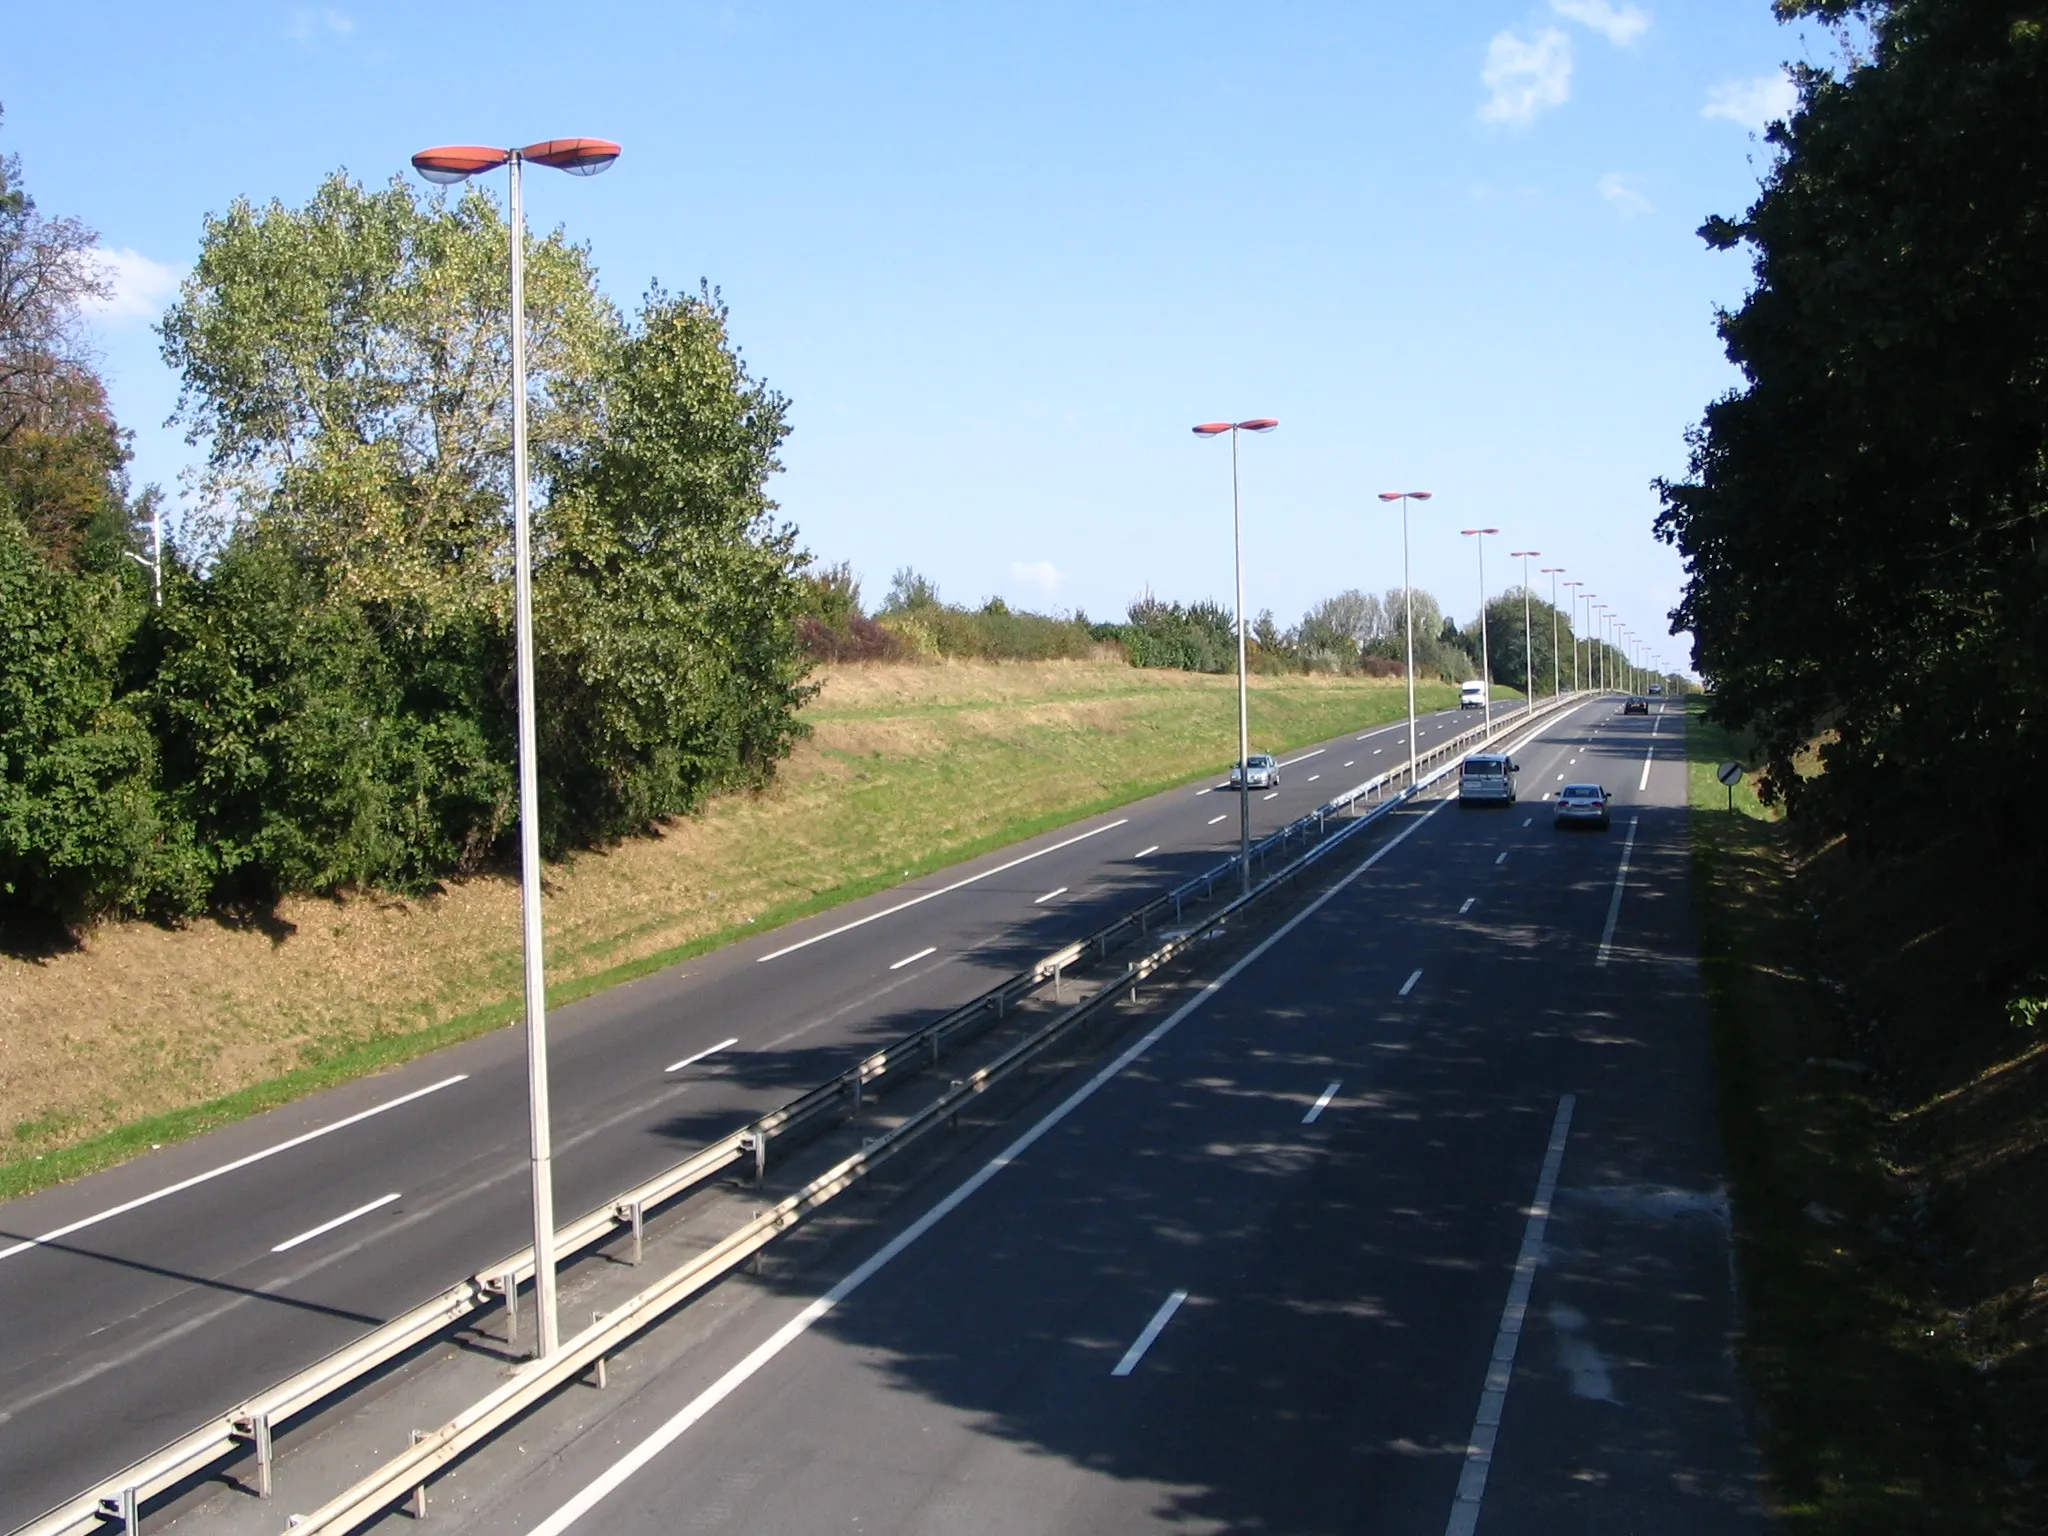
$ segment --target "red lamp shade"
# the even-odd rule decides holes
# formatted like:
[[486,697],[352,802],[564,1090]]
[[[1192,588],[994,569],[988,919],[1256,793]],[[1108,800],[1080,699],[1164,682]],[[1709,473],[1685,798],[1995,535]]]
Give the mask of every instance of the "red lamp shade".
[[1197,435],[1208,437],[1213,437],[1231,430],[1233,424],[1229,422],[1210,422],[1197,425],[1191,430]]
[[1426,491],[1414,491],[1405,493],[1395,492],[1378,493],[1378,499],[1384,502],[1391,502],[1404,498],[1425,501],[1431,499],[1433,493]]
[[615,142],[594,138],[564,138],[549,140],[529,146],[519,151],[523,159],[582,176],[596,175],[609,168],[621,154],[621,146]]
[[1236,423],[1237,429],[1262,433],[1271,431],[1279,425],[1278,418],[1256,418]]
[[430,148],[412,156],[412,164],[423,177],[432,182],[445,185],[463,180],[470,176],[505,165],[510,160],[510,150],[481,146],[459,145]]

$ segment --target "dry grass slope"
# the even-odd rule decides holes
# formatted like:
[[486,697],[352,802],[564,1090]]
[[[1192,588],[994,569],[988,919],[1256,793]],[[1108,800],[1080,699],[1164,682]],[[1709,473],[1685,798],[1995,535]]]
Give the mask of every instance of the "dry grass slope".
[[[549,869],[546,911],[551,991],[570,997],[1096,809],[1106,808],[1226,763],[1235,752],[1233,680],[1091,662],[829,668],[807,718],[815,731],[765,793],[724,796],[696,817]],[[517,884],[503,878],[476,878],[417,901],[372,894],[288,901],[261,927],[201,921],[177,932],[144,924],[108,924],[69,953],[0,957],[0,1198],[85,1169],[510,1020],[519,986]],[[1404,707],[1400,685],[1360,678],[1254,678],[1254,746],[1283,748],[1398,715]],[[1439,685],[1427,704],[1448,703],[1452,691]]]

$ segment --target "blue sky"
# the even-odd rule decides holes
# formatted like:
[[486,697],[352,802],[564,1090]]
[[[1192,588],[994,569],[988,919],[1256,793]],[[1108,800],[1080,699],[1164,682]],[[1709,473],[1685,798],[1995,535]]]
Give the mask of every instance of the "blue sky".
[[238,196],[299,202],[335,167],[381,181],[424,145],[601,134],[626,146],[614,171],[594,181],[534,173],[528,217],[588,241],[609,291],[629,307],[648,283],[721,285],[748,362],[795,403],[779,500],[820,559],[851,559],[872,601],[897,565],[915,565],[951,598],[1116,615],[1134,594],[1227,598],[1231,581],[1228,446],[1191,437],[1195,421],[1273,414],[1282,428],[1245,444],[1248,604],[1289,622],[1330,591],[1399,583],[1399,526],[1374,491],[1432,489],[1414,524],[1414,576],[1461,618],[1477,611],[1478,579],[1466,526],[1500,526],[1486,572],[1494,590],[1510,577],[1507,550],[1530,547],[1593,584],[1642,635],[1661,636],[1683,573],[1650,533],[1653,476],[1683,471],[1685,427],[1733,380],[1710,325],[1748,280],[1743,257],[1706,252],[1693,232],[1706,215],[1745,208],[1767,160],[1755,130],[1789,104],[1783,61],[1829,62],[1828,39],[1775,25],[1766,0],[1467,0],[1467,4],[1003,4],[437,5],[343,3],[337,6],[88,4],[32,8],[11,19],[0,62],[4,133],[43,209],[92,223],[115,261],[121,296],[98,324],[118,411],[136,433],[136,477],[170,483],[194,454],[164,422],[176,396],[148,326],[195,250],[202,217]]

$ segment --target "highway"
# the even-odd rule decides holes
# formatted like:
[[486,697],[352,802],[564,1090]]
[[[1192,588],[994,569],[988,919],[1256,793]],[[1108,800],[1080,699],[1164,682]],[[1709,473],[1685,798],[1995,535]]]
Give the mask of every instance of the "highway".
[[[518,1030],[504,1030],[0,1209],[0,1530],[19,1523],[524,1243],[528,1236],[524,1054]],[[550,1016],[558,1214],[566,1220],[833,1075],[882,1042],[897,1037],[1233,850],[1237,832],[1236,797],[1212,784],[1173,790],[607,992]],[[1401,760],[1406,721],[1287,754],[1281,790],[1252,796],[1256,836]],[[1422,720],[1424,745],[1475,723],[1454,709]]]
[[[1520,750],[1522,804],[1495,811],[1440,805],[1397,813],[1398,828],[1333,861],[1322,891],[1111,1058],[1029,1107],[869,1240],[797,1286],[753,1285],[706,1340],[669,1354],[656,1334],[617,1363],[609,1392],[560,1398],[449,1477],[433,1506],[452,1529],[530,1533],[1085,1532],[1761,1533],[1757,1462],[1732,1353],[1736,1305],[1704,1014],[1688,915],[1685,762],[1676,717],[1625,718],[1610,699],[1577,709]],[[1610,830],[1555,832],[1538,797],[1579,779],[1605,782],[1617,796]]]

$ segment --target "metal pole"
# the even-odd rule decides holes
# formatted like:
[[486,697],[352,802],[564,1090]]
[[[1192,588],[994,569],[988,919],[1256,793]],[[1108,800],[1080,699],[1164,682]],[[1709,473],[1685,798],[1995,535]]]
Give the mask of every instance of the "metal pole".
[[546,1035],[532,604],[532,557],[529,516],[521,157],[515,152],[510,162],[511,331],[516,670],[524,985],[529,1084],[530,1144],[537,1355],[544,1360],[557,1351],[556,1276]]
[[161,522],[161,497],[152,495],[151,500],[153,603],[159,609],[162,605],[162,545]]
[[1552,595],[1553,659],[1553,698],[1561,692],[1561,663],[1558,652],[1558,616],[1555,604],[1557,589],[1556,576],[1559,572],[1554,569],[1549,572],[1551,576]]
[[1486,586],[1484,578],[1483,549],[1485,534],[1482,530],[1474,535],[1479,551],[1480,595],[1481,599],[1480,616],[1482,631],[1482,679],[1485,727],[1490,730],[1491,723],[1491,685],[1486,602]]
[[1249,819],[1247,662],[1238,453],[1239,431],[1234,425],[1231,429],[1232,456],[1233,522],[1237,620],[1237,659],[1239,715],[1240,850],[1241,891],[1248,894],[1251,889]]
[[1531,611],[1531,594],[1527,579],[1529,572],[1526,554],[1524,560],[1525,626],[1525,665],[1526,685],[1525,710],[1532,709],[1534,700],[1533,667],[1533,633]]
[[1413,590],[1410,576],[1408,519],[1407,514],[1408,496],[1400,497],[1402,510],[1404,607],[1406,634],[1408,733],[1410,752],[1408,767],[1408,783],[1413,786],[1416,776],[1417,730],[1414,657]]

